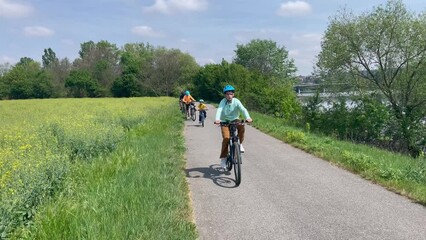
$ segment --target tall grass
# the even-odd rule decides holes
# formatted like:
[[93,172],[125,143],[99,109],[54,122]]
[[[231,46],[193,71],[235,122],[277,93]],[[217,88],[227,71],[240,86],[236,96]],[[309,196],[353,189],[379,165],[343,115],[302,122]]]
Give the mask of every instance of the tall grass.
[[[17,195],[7,194],[9,189],[21,189],[11,184],[12,180],[31,167],[32,160],[15,159],[14,162],[21,163],[7,179],[7,187],[2,196],[2,208],[10,211],[4,211],[4,216],[10,216],[8,224],[4,236],[15,239],[157,239],[196,238],[196,230],[192,220],[188,197],[188,191],[183,170],[184,140],[182,136],[182,119],[176,106],[176,100],[171,98],[136,98],[132,99],[78,99],[44,100],[42,105],[37,99],[26,102],[9,103],[18,115],[24,109],[32,109],[22,115],[23,122],[33,118],[31,126],[40,137],[29,141],[33,146],[38,141],[46,143],[45,149],[55,153],[57,166],[44,175],[30,187],[44,184],[54,177],[59,186],[46,198],[42,190],[37,193],[39,201],[30,208],[32,216],[21,222],[16,204],[3,205],[3,199],[10,199],[10,204],[15,199],[25,201],[25,197],[13,198]],[[43,153],[34,162],[44,162],[49,166],[53,161],[49,161]],[[30,103],[30,107],[16,107],[16,103],[25,105]],[[55,175],[60,169],[64,172],[58,179]],[[35,180],[30,174],[28,179]]]
[[410,157],[361,144],[356,144],[345,141],[341,141],[328,137],[311,133],[308,126],[305,130],[289,126],[283,120],[254,112],[251,114],[254,121],[253,125],[260,130],[303,150],[355,173],[365,178],[381,185],[393,191],[406,196],[419,203],[426,205],[426,158],[421,158],[414,159]]

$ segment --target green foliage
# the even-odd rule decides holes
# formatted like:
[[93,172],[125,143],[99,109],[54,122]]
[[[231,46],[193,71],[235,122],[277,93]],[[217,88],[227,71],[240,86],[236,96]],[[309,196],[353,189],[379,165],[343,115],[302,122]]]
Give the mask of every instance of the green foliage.
[[109,96],[111,87],[114,81],[120,74],[119,64],[120,56],[120,52],[116,45],[104,40],[103,40],[96,43],[92,41],[85,42],[81,44],[81,49],[79,52],[80,58],[76,59],[73,64],[77,71],[86,71],[90,74],[92,79],[95,83],[91,86],[96,89],[96,95],[101,96]]
[[175,89],[184,84],[189,83],[197,72],[199,67],[194,58],[188,54],[183,53],[177,49],[171,49],[159,48],[154,51],[153,59],[150,61],[146,70],[146,76],[142,83],[143,87],[147,92],[149,94],[155,96],[172,96]]
[[137,80],[135,74],[131,73],[127,73],[118,78],[114,81],[112,86],[111,91],[114,97],[129,97],[140,96],[139,92],[140,88],[138,85]]
[[150,64],[148,64],[151,60],[153,56],[155,48],[151,45],[147,43],[148,44],[140,43],[127,43],[122,47],[120,56],[120,64],[123,74],[130,74],[128,73],[134,74],[138,77],[142,76],[142,74],[145,70],[145,68]]
[[279,47],[276,42],[269,40],[252,39],[249,43],[245,44],[237,44],[237,48],[235,51],[236,56],[234,62],[243,66],[252,71],[260,73],[269,77],[275,77],[281,79],[286,79],[294,75],[296,68],[293,60],[288,58],[288,51],[283,47]]
[[345,162],[347,163],[351,170],[352,170],[358,173],[361,172],[366,171],[370,169],[375,168],[375,164],[377,164],[368,156],[361,152],[352,152],[345,150],[342,153],[342,157]]
[[298,119],[301,113],[301,109],[291,85],[278,79],[269,77],[262,74],[250,71],[241,65],[233,63],[230,64],[223,60],[221,64],[210,64],[203,67],[194,79],[195,90],[194,88],[194,96],[215,102],[219,102],[223,97],[222,89],[227,84],[233,85],[236,89],[235,96],[240,99],[249,110],[253,110],[273,115],[291,121]]
[[200,98],[207,99],[211,101],[218,102],[223,98],[223,87],[228,84],[232,84],[236,89],[236,97],[240,97],[243,93],[246,86],[250,80],[251,74],[249,71],[242,66],[237,64],[230,64],[223,60],[221,64],[209,64],[202,67],[194,79],[194,87],[193,92],[195,97]]
[[285,139],[285,141],[290,143],[294,142],[303,143],[305,140],[305,136],[304,132],[300,131],[289,131],[285,133],[284,141]]
[[391,137],[385,133],[390,123],[390,110],[377,99],[369,97],[361,98],[353,101],[351,107],[343,97],[337,102],[331,101],[327,103],[331,106],[326,109],[320,107],[321,102],[319,100],[318,96],[317,96],[310,99],[304,107],[304,124],[309,124],[312,129],[325,134],[337,137],[340,139],[350,140],[358,142],[369,143],[379,145],[383,144],[385,139]]
[[92,77],[90,72],[85,70],[72,70],[70,73],[69,77],[67,78],[65,83],[65,87],[69,89],[71,96],[80,98],[83,97],[98,97],[99,95],[99,87],[97,83]]
[[56,64],[58,64],[58,58],[56,57],[56,53],[50,48],[46,49],[44,49],[44,55],[42,56],[42,60],[43,68],[47,68],[51,67]]
[[416,15],[409,12],[401,0],[390,0],[384,5],[380,5],[372,10],[356,17],[352,13],[344,12],[339,12],[332,20],[325,34],[317,65],[323,79],[348,86],[353,86],[353,90],[362,95],[367,92],[372,92],[383,97],[386,104],[390,106],[391,114],[393,133],[391,137],[393,146],[397,151],[409,152],[414,156],[419,155],[419,148],[415,145],[421,137],[418,132],[420,121],[426,114],[426,82],[424,78],[426,71],[426,14]]
[[1,91],[2,98],[15,99],[42,98],[49,98],[53,92],[53,88],[51,84],[51,80],[45,71],[41,70],[39,63],[36,62],[29,58],[22,58],[20,62],[16,65],[2,77],[0,86],[1,88],[0,93]]

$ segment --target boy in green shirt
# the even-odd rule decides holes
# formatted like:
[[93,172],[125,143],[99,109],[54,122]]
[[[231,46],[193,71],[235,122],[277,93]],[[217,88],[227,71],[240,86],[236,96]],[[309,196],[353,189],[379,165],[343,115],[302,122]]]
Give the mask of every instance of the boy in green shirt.
[[[230,122],[234,121],[239,120],[240,113],[244,118],[248,123],[253,122],[247,110],[243,105],[238,99],[234,97],[235,87],[228,85],[222,90],[226,98],[222,99],[217,110],[215,120],[215,124],[219,124],[222,122]],[[221,151],[220,155],[221,165],[222,168],[226,169],[226,160],[228,153],[228,146],[230,135],[229,128],[226,126],[221,126],[221,132],[223,137]],[[238,132],[238,136],[240,140],[241,145],[240,146],[241,152],[245,152],[242,143],[244,139],[244,134],[245,130],[244,125],[238,125],[237,128]]]

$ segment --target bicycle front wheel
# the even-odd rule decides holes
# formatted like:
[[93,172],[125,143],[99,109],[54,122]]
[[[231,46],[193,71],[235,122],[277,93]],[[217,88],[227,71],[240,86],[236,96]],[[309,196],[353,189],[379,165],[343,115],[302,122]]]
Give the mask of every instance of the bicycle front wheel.
[[234,170],[236,185],[239,186],[241,182],[241,155],[240,146],[238,143],[234,143],[234,146],[233,151],[234,149],[233,156],[233,160]]
[[193,109],[192,107],[190,111],[192,112],[190,112],[191,116],[191,118],[194,122],[196,119],[196,115],[194,107]]

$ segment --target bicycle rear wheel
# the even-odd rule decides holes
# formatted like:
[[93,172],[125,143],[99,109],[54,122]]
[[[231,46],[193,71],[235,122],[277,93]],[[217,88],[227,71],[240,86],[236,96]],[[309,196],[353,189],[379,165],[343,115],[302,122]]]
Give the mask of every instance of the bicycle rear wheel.
[[232,155],[233,155],[233,160],[235,179],[236,185],[239,186],[241,182],[241,155],[240,146],[238,143],[234,143],[233,151],[234,151]]

